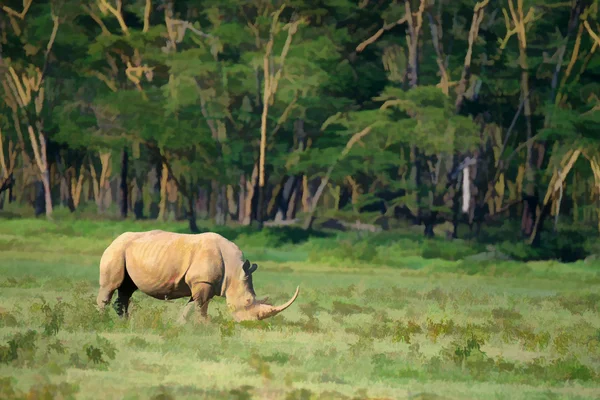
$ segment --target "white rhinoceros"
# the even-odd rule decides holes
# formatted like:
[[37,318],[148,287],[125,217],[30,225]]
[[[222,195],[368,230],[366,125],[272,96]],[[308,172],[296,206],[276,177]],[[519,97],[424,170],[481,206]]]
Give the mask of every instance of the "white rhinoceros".
[[245,260],[242,252],[237,245],[217,233],[187,234],[180,234],[158,230],[146,232],[131,232],[123,233],[112,242],[104,252],[100,262],[100,287],[97,299],[98,308],[103,309],[110,301],[114,292],[118,290],[118,297],[114,305],[119,316],[127,313],[130,298],[137,289],[148,295],[161,300],[174,299],[191,296],[184,309],[179,322],[184,322],[191,308],[195,304],[202,318],[206,319],[209,300],[216,295],[225,297],[228,306],[237,321],[248,320],[259,320],[273,316],[288,308],[298,296],[299,288],[288,302],[278,307],[266,303],[266,299],[256,300],[251,274],[257,269],[257,265]]

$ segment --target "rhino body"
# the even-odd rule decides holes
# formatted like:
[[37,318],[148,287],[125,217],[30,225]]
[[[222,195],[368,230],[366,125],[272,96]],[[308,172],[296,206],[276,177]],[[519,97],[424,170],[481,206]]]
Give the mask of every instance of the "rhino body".
[[290,301],[279,307],[273,307],[264,300],[257,300],[255,294],[252,281],[252,274],[257,268],[256,264],[250,265],[237,245],[217,233],[187,234],[180,234],[158,230],[143,232],[126,232],[115,239],[103,253],[100,263],[99,291],[97,299],[98,308],[103,309],[110,302],[115,291],[119,292],[114,306],[119,315],[126,315],[131,296],[138,289],[149,296],[163,300],[191,297],[184,310],[180,322],[184,322],[191,308],[195,305],[203,318],[207,318],[207,309],[210,299],[215,296],[225,297],[228,305],[236,320],[259,320],[275,315],[291,305],[298,296],[299,287]]

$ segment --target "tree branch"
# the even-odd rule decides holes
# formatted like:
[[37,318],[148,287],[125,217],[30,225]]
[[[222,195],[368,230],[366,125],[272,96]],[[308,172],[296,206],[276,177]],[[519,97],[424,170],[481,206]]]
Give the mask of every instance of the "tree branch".
[[392,29],[397,26],[407,22],[407,17],[405,16],[398,20],[389,24],[385,24],[377,32],[367,39],[365,40],[356,47],[356,52],[361,52],[369,45],[373,43],[383,35],[383,33]]
[[107,0],[98,0],[98,5],[100,9],[103,13],[107,11],[111,13],[117,20],[119,24],[121,29],[126,36],[129,36],[129,31],[122,14],[122,0],[117,0],[116,8],[109,4]]
[[449,96],[449,78],[447,70],[444,61],[443,52],[440,41],[440,32],[437,25],[434,20],[432,15],[428,12],[427,14],[429,21],[430,28],[431,32],[433,45],[436,52],[436,62],[437,62],[441,77],[440,85],[444,94]]
[[499,154],[498,162],[496,164],[496,168],[500,164],[502,155],[504,151],[505,150],[509,139],[511,135],[517,120],[521,113],[524,105],[525,103],[525,98],[522,98],[516,113],[514,115],[504,140],[501,150]]
[[49,62],[49,55],[52,49],[53,45],[55,41],[59,26],[60,23],[57,15],[52,14],[53,28],[46,49],[44,56],[44,62],[39,79],[39,85],[41,86],[46,73]]
[[149,21],[150,17],[152,3],[151,0],[146,0],[144,12],[144,19],[143,32],[145,33],[148,31],[150,23]]
[[287,119],[289,115],[295,106],[298,99],[298,94],[296,93],[293,100],[286,106],[286,108],[280,117],[275,127],[271,133],[270,139],[271,138],[273,138]]
[[283,48],[282,49],[279,59],[279,66],[277,70],[274,78],[272,82],[272,88],[271,92],[273,96],[276,93],[279,81],[281,77],[282,72],[285,60],[289,51],[294,34],[297,32],[298,26],[306,21],[303,17],[295,22],[287,24],[284,28],[284,30],[288,29],[288,34]]
[[111,33],[106,26],[100,17],[94,13],[90,6],[82,5],[82,7],[89,15],[100,27],[103,35],[107,35],[107,36],[111,35]]
[[2,9],[9,15],[11,15],[23,20],[29,9],[32,4],[32,0],[24,0],[23,3],[23,9],[20,13],[7,6],[2,6]]
[[310,229],[311,226],[314,219],[314,213],[319,200],[325,188],[329,182],[330,177],[335,167],[341,160],[347,156],[353,146],[370,132],[373,127],[370,125],[361,131],[354,134],[347,143],[345,147],[337,158],[329,167],[310,203],[309,213],[304,225],[304,229]]
[[585,27],[589,34],[593,39],[595,43],[599,46],[600,46],[600,38],[592,29],[588,21],[586,19],[583,23],[584,27]]
[[4,178],[3,179],[0,185],[0,193],[1,193],[11,188],[14,184],[14,180],[12,172],[6,177]]
[[465,57],[463,70],[461,76],[457,89],[457,96],[455,104],[455,110],[459,112],[464,101],[464,97],[467,82],[470,78],[471,72],[471,63],[474,44],[477,39],[480,25],[484,17],[485,7],[489,4],[489,0],[484,0],[475,4],[471,25],[468,37],[468,45],[467,52]]

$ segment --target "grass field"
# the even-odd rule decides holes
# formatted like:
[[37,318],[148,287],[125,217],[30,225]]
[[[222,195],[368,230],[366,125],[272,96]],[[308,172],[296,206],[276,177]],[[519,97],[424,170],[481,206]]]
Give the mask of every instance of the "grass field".
[[0,399],[50,399],[54,398],[109,399],[355,399],[379,398],[412,399],[587,399],[600,398],[600,263],[578,263],[498,261],[481,253],[481,249],[463,242],[427,241],[409,234],[361,235],[353,233],[307,238],[300,232],[269,230],[254,234],[248,230],[221,229],[225,236],[236,241],[251,260],[260,263],[253,282],[259,297],[269,296],[276,303],[287,300],[299,284],[302,292],[294,305],[277,317],[259,322],[234,323],[221,297],[210,303],[208,324],[191,321],[181,328],[174,323],[187,299],[165,302],[135,292],[129,320],[120,320],[112,309],[101,315],[95,309],[99,257],[106,246],[119,234],[127,230],[161,229],[185,232],[183,223],[66,221],[58,222],[15,219],[0,221]]

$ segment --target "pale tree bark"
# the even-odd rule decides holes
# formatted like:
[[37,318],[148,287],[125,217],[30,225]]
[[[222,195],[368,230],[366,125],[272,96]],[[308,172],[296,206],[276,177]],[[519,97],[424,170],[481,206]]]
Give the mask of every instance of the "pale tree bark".
[[[408,61],[407,68],[408,86],[410,89],[418,87],[419,57],[419,40],[422,28],[423,16],[426,4],[426,0],[420,0],[419,7],[417,11],[413,14],[411,7],[411,1],[405,0],[405,13],[407,25],[406,30],[406,38],[408,50]],[[423,172],[423,157],[417,145],[413,144],[411,147],[411,156],[413,183],[415,188],[420,188],[422,183],[421,176]],[[419,224],[428,219],[426,215],[423,215],[421,190],[417,189],[417,193],[416,197],[417,203],[417,218]],[[425,230],[425,234],[428,235],[428,227],[426,223]]]
[[269,110],[269,106],[273,103],[277,90],[278,85],[281,78],[285,60],[290,48],[294,34],[296,33],[300,24],[307,23],[304,18],[289,23],[284,26],[283,30],[287,30],[287,37],[278,60],[278,65],[273,71],[271,68],[272,52],[275,36],[279,29],[279,17],[286,6],[283,6],[274,13],[271,26],[269,39],[264,50],[263,61],[263,108],[261,116],[261,135],[259,155],[258,192],[257,218],[259,230],[263,225],[265,178],[265,161],[267,142],[267,121]]
[[[456,85],[456,91],[455,110],[456,114],[460,114],[462,107],[464,103],[467,86],[471,76],[471,65],[473,54],[473,48],[479,34],[479,29],[484,17],[485,7],[489,4],[489,0],[483,0],[475,4],[469,33],[467,40],[468,45],[459,82],[452,82],[447,67],[444,53],[441,42],[441,35],[442,31],[441,22],[441,16],[437,15],[437,22],[429,12],[427,13],[431,32],[433,45],[436,52],[436,59],[441,79],[439,86],[445,95],[449,96],[450,87]],[[463,212],[472,212],[471,193],[474,186],[471,178],[463,179]],[[453,220],[453,228],[452,237],[456,238],[457,234],[459,219],[459,205],[460,197],[456,189],[455,194],[452,198]],[[449,171],[454,171],[459,167],[460,158],[456,151],[452,153],[452,165]],[[457,181],[449,174],[445,190],[446,192],[457,186]],[[464,170],[463,177],[468,177],[469,171],[468,167]],[[439,160],[444,156],[438,153],[437,157]],[[433,232],[432,228],[428,231]]]
[[235,191],[233,185],[227,185],[225,189],[226,191],[226,195],[227,209],[229,216],[231,220],[235,220],[234,219],[238,211],[238,205],[235,198]]
[[250,179],[244,179],[245,187],[245,196],[244,213],[242,221],[243,225],[250,225],[252,220],[252,205],[256,187],[258,182],[258,164],[256,163],[253,168],[252,175],[251,173]]
[[168,175],[173,182],[175,188],[179,190],[186,201],[187,217],[190,231],[193,233],[199,233],[200,231],[197,225],[194,201],[196,197],[194,187],[191,183],[187,183],[182,178],[181,182],[173,172],[166,156],[162,151],[159,154],[162,160],[163,166],[167,168]]
[[[501,42],[501,50],[505,47],[512,35],[517,34],[519,46],[519,63],[521,70],[521,95],[526,120],[527,136],[527,155],[525,167],[525,183],[523,189],[523,197],[524,203],[521,228],[523,234],[530,244],[537,244],[544,217],[549,213],[548,205],[544,203],[540,204],[536,191],[536,182],[535,173],[542,165],[546,150],[544,142],[535,142],[535,137],[532,132],[530,95],[527,56],[527,46],[526,25],[533,21],[533,8],[530,8],[524,17],[523,0],[517,0],[516,8],[513,0],[509,0],[510,18],[507,11],[503,9],[507,31],[505,38]],[[586,21],[580,26],[576,36],[571,59],[559,86],[558,79],[566,52],[568,40],[572,37],[581,15],[591,2],[587,1],[574,0],[572,4],[567,33],[564,43],[557,49],[555,70],[551,82],[551,89],[550,104],[554,103],[557,107],[565,104],[567,98],[561,93],[578,57],[581,40],[581,36]],[[552,113],[545,115],[544,127],[548,127],[551,122]]]
[[[188,31],[203,39],[219,39],[211,35],[197,29],[190,22],[173,18],[173,3],[169,1],[165,7],[165,23],[168,38],[167,43],[163,50],[167,52],[176,52],[178,43],[182,41]],[[217,180],[213,179],[210,184],[211,186],[210,195],[208,200],[209,210],[209,218],[213,218],[217,225],[224,225],[226,221],[228,206],[228,202],[227,187],[219,184]],[[200,110],[211,132],[213,139],[217,146],[217,159],[222,157],[224,143],[220,133],[225,130],[225,124],[221,121],[215,121],[206,108],[209,97],[206,93],[207,88],[202,88],[202,83],[200,79],[196,79],[196,84],[200,101]],[[219,62],[218,53],[212,52],[215,62]],[[194,191],[185,191],[193,195]],[[214,90],[212,87],[207,89]]]
[[596,210],[595,208],[597,219],[597,227],[600,232],[600,157],[596,154],[591,156],[584,152],[582,153],[590,163],[594,178],[594,188],[593,193],[595,193],[596,201]]
[[[90,5],[83,5],[82,7],[95,22],[102,28],[102,35],[111,36],[112,34],[95,11],[98,10],[104,15],[110,14],[116,19],[124,36],[130,36],[130,32],[125,20],[122,10],[123,6],[122,0],[116,0],[114,6],[110,0],[97,0],[95,4],[96,8]],[[133,83],[144,99],[148,99],[141,85],[141,80],[143,75],[150,82],[153,78],[153,68],[143,63],[138,49],[134,47],[132,56],[122,55],[126,67],[124,72],[129,80]],[[119,69],[111,56],[107,55],[107,61],[111,68],[112,78],[108,78],[106,75],[99,71],[92,71],[91,73],[106,84],[112,90],[116,92],[118,89],[115,83],[118,77]],[[151,0],[145,0],[143,32],[146,33],[149,28],[149,18],[151,11],[152,4]]]
[[483,20],[485,11],[485,7],[489,4],[489,0],[484,0],[477,3],[474,8],[471,25],[468,38],[468,46],[460,79],[457,86],[457,95],[455,103],[455,109],[457,113],[460,113],[464,101],[467,84],[471,76],[471,64],[474,44],[478,37],[480,25]]
[[[26,119],[28,132],[34,154],[35,161],[38,167],[44,190],[45,212],[48,219],[52,219],[52,205],[50,175],[46,149],[47,145],[47,138],[43,126],[43,120],[41,114],[44,102],[44,81],[49,61],[49,56],[52,50],[60,24],[59,17],[52,12],[53,27],[44,54],[44,59],[42,68],[35,67],[34,76],[23,74],[20,78],[14,68],[10,65],[4,80],[12,96],[11,103],[16,103]],[[3,9],[8,13],[23,19],[31,3],[25,0],[23,13],[15,13],[5,6]],[[35,113],[35,120],[31,119],[29,109],[33,106]],[[19,124],[18,118],[14,118],[15,123]]]
[[354,212],[359,212],[359,209],[357,205],[360,198],[361,193],[362,195],[362,190],[359,185],[351,176],[347,176],[346,179],[350,185],[351,189],[351,202]]
[[405,0],[405,14],[407,22],[406,37],[408,48],[408,60],[407,71],[410,89],[418,85],[419,66],[418,57],[419,41],[422,31],[423,15],[426,4],[426,0],[420,0],[418,10],[413,14],[411,7],[411,0]]
[[338,157],[330,166],[321,180],[320,184],[311,200],[309,207],[308,214],[303,225],[305,230],[310,230],[315,219],[314,215],[316,210],[317,205],[324,190],[329,182],[330,177],[337,164],[346,157],[354,145],[367,135],[371,130],[371,125],[361,131],[354,134],[350,139]]
[[240,176],[239,186],[238,199],[238,222],[243,223],[244,221],[246,210],[245,198],[246,194],[246,178],[243,172]]
[[302,179],[302,209],[304,213],[308,213],[310,210],[310,205],[312,201],[312,196],[310,192],[308,177],[305,174]]
[[73,191],[71,185],[72,187],[72,175],[75,169],[66,167],[66,160],[61,156],[59,152],[56,152],[56,160],[55,165],[59,176],[60,186],[60,202],[63,207],[68,207],[69,211],[73,213],[76,209],[72,195]]
[[[582,149],[575,149],[567,152],[562,158],[559,169],[555,168],[542,203],[542,207],[545,208],[551,204],[550,200],[554,198],[555,199],[557,194],[561,195],[561,189],[568,174],[579,157],[582,153]],[[539,237],[538,232],[541,227],[541,223],[544,216],[542,212],[538,212],[530,235],[528,239],[528,244],[536,244],[534,243]]]
[[73,200],[73,204],[75,208],[79,208],[78,207],[80,203],[81,195],[83,187],[85,170],[84,166],[82,164],[77,178],[75,178],[76,174],[75,168],[71,168],[71,173],[70,175],[71,183],[70,187],[71,191],[71,197]]
[[[276,195],[275,199],[277,207],[274,218],[276,222],[280,222],[285,219],[289,219],[287,215],[293,215],[296,211],[292,209],[295,207],[295,196],[301,179],[301,175],[292,175],[290,176],[285,176],[281,189]],[[300,118],[294,122],[295,141],[297,143],[291,151],[296,150],[301,152],[305,150],[306,144],[306,133],[304,130],[304,120]],[[281,121],[287,118],[283,116],[282,117],[273,131],[276,132],[281,125]]]
[[120,192],[121,193],[120,200],[120,210],[121,218],[127,218],[128,210],[128,167],[129,161],[127,148],[123,148],[121,155],[121,169]]
[[111,152],[100,152],[101,170],[100,175],[98,178],[96,170],[90,157],[89,164],[93,188],[94,198],[98,208],[98,212],[102,213],[106,210],[107,202],[107,198],[110,194],[110,188],[109,181],[112,173],[111,158]]
[[167,190],[168,174],[169,174],[167,166],[164,161],[162,164],[162,169],[160,183],[160,197],[159,210],[157,220],[164,221],[166,220],[166,214],[167,194]]
[[[4,191],[7,191],[7,201],[10,202],[10,190],[14,183],[13,173],[14,171],[17,153],[17,152],[13,145],[13,142],[9,140],[8,145],[8,164],[4,150],[4,139],[0,128],[0,165],[1,169],[0,180],[0,197]],[[2,204],[2,200],[0,200],[0,204]]]
[[21,20],[24,20],[25,16],[27,13],[29,9],[32,4],[33,0],[23,0],[23,9],[20,13],[8,6],[4,5],[2,6],[2,10],[7,13],[10,17],[15,17]]
[[507,33],[499,48],[503,49],[506,45],[510,37],[516,34],[518,39],[519,57],[519,64],[521,71],[520,83],[521,87],[521,96],[524,106],[524,115],[526,124],[527,144],[527,153],[525,167],[525,180],[523,190],[523,194],[524,204],[521,225],[521,230],[524,237],[529,237],[533,232],[536,216],[536,210],[538,206],[538,201],[536,193],[535,179],[536,171],[543,159],[543,153],[536,157],[534,154],[533,131],[531,117],[531,107],[529,85],[529,77],[527,51],[527,42],[526,25],[533,21],[534,10],[531,6],[525,16],[523,8],[523,0],[518,0],[515,7],[515,0],[508,0],[508,4],[510,13],[510,18],[507,11],[504,7],[503,10]]
[[[591,5],[591,0],[573,0],[566,36],[562,45],[558,47],[556,54],[556,64],[551,83],[551,89],[549,103],[558,108],[565,99],[560,95],[572,71],[578,56],[581,42],[581,38],[584,28],[589,29],[589,24],[587,20],[581,21],[581,17]],[[533,216],[528,216],[527,220],[534,218],[533,226],[527,237],[527,243],[538,246],[544,220],[550,212],[554,203],[556,210],[556,224],[562,195],[563,182],[566,176],[579,156],[580,149],[570,150],[562,161],[560,170],[555,170],[542,204],[537,206]],[[559,85],[559,78],[569,41],[575,33],[575,38],[571,58]],[[540,168],[545,154],[545,143],[537,143],[538,149],[535,167]],[[545,114],[544,128],[548,128],[552,122],[552,112]],[[531,212],[531,207],[526,206],[526,210]],[[595,167],[591,161],[592,171]],[[594,32],[589,32],[592,37]],[[555,193],[559,193],[558,198]],[[524,211],[524,221],[526,215]],[[550,198],[554,201],[549,202]]]

